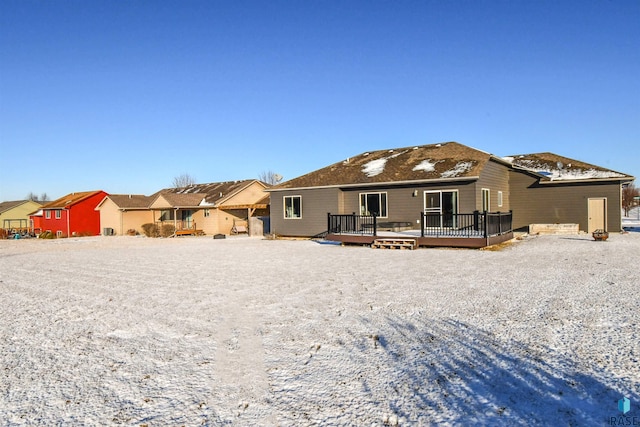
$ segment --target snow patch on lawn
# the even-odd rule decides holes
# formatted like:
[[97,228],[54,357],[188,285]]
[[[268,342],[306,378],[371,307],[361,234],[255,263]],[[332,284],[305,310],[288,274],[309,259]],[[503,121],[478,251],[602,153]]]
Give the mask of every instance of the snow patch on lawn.
[[619,414],[616,401],[624,396],[632,401],[629,416],[640,416],[640,341],[637,308],[639,304],[637,261],[640,250],[640,233],[612,234],[606,242],[595,242],[590,235],[526,237],[498,251],[435,249],[399,251],[321,244],[311,241],[274,241],[248,237],[153,239],[134,237],[73,238],[48,241],[32,239],[0,241],[0,376],[0,412],[6,425],[50,424],[55,425],[441,425],[599,425]]

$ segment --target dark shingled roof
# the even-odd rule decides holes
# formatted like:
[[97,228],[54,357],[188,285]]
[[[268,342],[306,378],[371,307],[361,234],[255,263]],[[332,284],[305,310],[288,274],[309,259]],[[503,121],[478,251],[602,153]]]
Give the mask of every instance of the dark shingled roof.
[[542,152],[544,153],[522,154],[504,157],[504,159],[510,162],[516,167],[528,170],[544,176],[543,180],[548,181],[570,181],[583,180],[606,179],[633,179],[633,177],[628,175],[598,166],[572,159],[548,152]]
[[135,195],[112,194],[108,196],[115,204],[117,206],[122,209],[147,209],[153,200],[153,196]]
[[281,189],[383,183],[412,181],[455,179],[466,179],[478,176],[486,163],[491,158],[497,159],[491,154],[454,142],[406,147],[366,152],[285,182],[273,188],[275,190]]
[[177,188],[168,188],[160,191],[156,194],[161,196],[173,206],[185,207],[190,206],[195,207],[199,206],[204,199],[205,203],[211,205],[218,204],[248,186],[256,180],[251,179],[249,180],[233,181],[203,184],[196,184],[185,187]]

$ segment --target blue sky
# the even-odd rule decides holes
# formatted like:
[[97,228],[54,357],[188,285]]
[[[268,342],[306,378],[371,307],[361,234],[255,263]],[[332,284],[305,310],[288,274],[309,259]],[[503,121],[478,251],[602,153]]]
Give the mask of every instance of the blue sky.
[[198,1],[2,0],[0,8],[0,201],[24,199],[29,192],[47,193],[52,200],[71,192],[101,189],[111,193],[149,194],[172,185],[173,178],[187,172],[200,183],[257,178],[261,172],[272,171],[290,179],[369,150],[455,141],[499,155],[549,151],[640,177],[640,0],[523,1]]

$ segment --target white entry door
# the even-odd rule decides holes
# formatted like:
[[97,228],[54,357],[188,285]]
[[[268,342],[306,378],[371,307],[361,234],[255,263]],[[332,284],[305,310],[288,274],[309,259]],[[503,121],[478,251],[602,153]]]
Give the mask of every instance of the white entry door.
[[606,206],[607,198],[588,198],[588,233],[592,233],[594,231],[599,229],[606,230]]

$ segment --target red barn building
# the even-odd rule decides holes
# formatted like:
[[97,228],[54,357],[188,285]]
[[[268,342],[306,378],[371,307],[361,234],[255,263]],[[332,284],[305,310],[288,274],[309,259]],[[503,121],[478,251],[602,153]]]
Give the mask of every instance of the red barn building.
[[80,192],[72,193],[42,206],[42,216],[40,222],[41,231],[49,231],[60,237],[98,235],[100,234],[100,212],[95,209],[100,202],[108,195],[105,191],[100,190],[98,191]]

